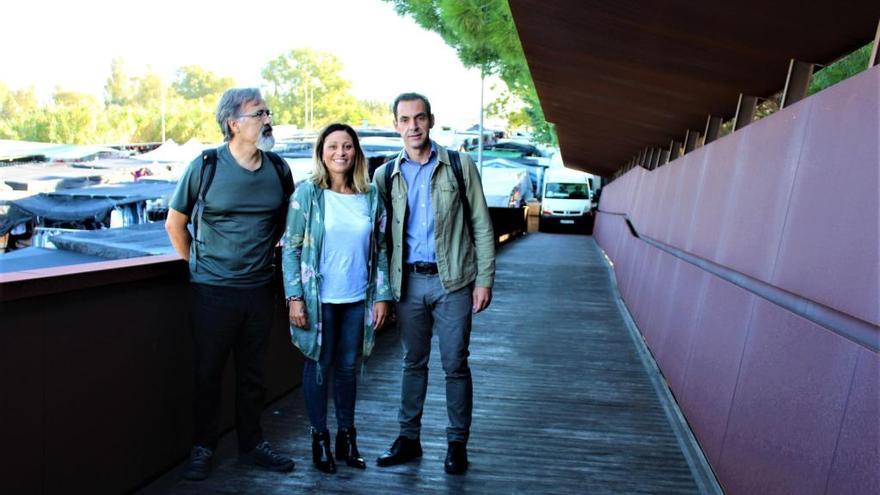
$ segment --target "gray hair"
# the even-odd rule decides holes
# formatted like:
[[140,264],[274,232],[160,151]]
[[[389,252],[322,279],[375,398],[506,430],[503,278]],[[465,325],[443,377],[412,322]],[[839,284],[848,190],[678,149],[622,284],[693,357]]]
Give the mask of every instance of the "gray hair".
[[216,119],[224,137],[224,141],[230,141],[233,136],[228,120],[233,118],[237,118],[241,107],[248,102],[263,100],[259,88],[232,88],[225,91],[218,103],[216,113]]

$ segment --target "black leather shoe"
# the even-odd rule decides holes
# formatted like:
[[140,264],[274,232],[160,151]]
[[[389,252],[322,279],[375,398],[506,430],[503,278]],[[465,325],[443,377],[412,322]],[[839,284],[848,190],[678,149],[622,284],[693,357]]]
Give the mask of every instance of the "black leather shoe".
[[312,452],[313,462],[316,468],[323,472],[331,474],[336,473],[336,466],[330,446],[330,438],[329,431],[325,430],[320,432],[314,429],[311,430],[312,446]]
[[391,466],[408,462],[421,457],[423,452],[420,443],[419,439],[410,439],[404,436],[399,436],[393,443],[390,449],[377,458],[377,464],[382,467]]
[[293,470],[295,466],[295,462],[290,458],[275,452],[268,441],[261,441],[252,452],[246,455],[254,464],[273,471],[282,472],[289,472]]
[[212,459],[213,453],[210,449],[200,446],[194,446],[191,451],[190,462],[182,477],[188,480],[199,481],[204,480],[209,477],[212,469]]
[[359,453],[356,438],[356,429],[352,427],[350,428],[340,428],[337,433],[336,440],[336,459],[339,461],[345,461],[348,466],[362,469],[366,469],[366,463],[363,457]]
[[456,441],[452,441],[448,443],[448,449],[444,465],[444,469],[447,474],[462,474],[468,469],[468,464],[466,444],[464,442]]

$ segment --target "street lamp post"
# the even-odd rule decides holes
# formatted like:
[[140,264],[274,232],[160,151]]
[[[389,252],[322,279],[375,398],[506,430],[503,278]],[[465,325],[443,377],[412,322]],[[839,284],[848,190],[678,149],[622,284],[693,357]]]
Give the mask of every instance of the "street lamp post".
[[481,66],[481,80],[480,103],[479,139],[478,143],[478,169],[482,177],[483,169],[483,157],[484,137],[484,133],[483,129],[484,125],[484,90],[485,70],[485,66]]

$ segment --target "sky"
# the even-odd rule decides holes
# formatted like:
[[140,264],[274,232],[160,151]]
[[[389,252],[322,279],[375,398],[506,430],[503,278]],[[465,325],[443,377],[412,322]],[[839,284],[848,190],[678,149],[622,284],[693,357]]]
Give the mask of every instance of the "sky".
[[[128,73],[139,76],[149,67],[170,82],[179,66],[197,64],[220,75],[233,77],[240,86],[260,86],[260,70],[268,61],[294,48],[309,48],[334,54],[343,62],[343,76],[352,83],[352,93],[358,98],[390,102],[402,91],[417,91],[429,97],[438,125],[468,126],[479,121],[480,95],[480,71],[464,68],[454,51],[437,34],[424,30],[408,17],[398,17],[391,4],[378,0],[266,0],[262,2],[219,0],[154,0],[149,2],[124,0],[13,0],[4,4],[3,42],[0,54],[0,80],[14,90],[34,86],[42,100],[48,100],[55,87],[103,96],[103,87],[109,74],[111,58],[122,56]],[[486,79],[486,102],[490,101],[492,80]]]

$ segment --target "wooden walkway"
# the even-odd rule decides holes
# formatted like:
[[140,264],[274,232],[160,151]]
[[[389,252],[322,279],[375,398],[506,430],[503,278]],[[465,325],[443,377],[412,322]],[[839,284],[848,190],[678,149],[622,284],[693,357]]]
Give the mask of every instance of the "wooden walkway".
[[615,302],[615,296],[601,252],[591,237],[554,234],[531,234],[500,249],[492,308],[476,317],[471,342],[471,361],[475,392],[474,419],[469,447],[470,469],[465,476],[447,476],[443,471],[446,418],[443,375],[435,340],[422,434],[425,455],[419,462],[388,468],[377,468],[374,458],[389,446],[398,433],[396,419],[400,377],[400,348],[396,329],[380,335],[367,378],[359,384],[357,422],[361,451],[370,463],[362,472],[340,464],[337,475],[321,474],[311,466],[308,425],[299,388],[267,409],[263,417],[267,438],[280,450],[290,454],[298,462],[294,472],[283,475],[236,464],[234,433],[223,438],[212,478],[200,483],[180,480],[183,464],[142,491],[148,494],[236,493],[319,493],[338,494],[434,493],[539,494],[660,493],[667,494],[700,493],[684,454]]

